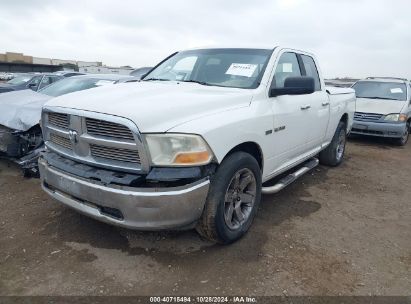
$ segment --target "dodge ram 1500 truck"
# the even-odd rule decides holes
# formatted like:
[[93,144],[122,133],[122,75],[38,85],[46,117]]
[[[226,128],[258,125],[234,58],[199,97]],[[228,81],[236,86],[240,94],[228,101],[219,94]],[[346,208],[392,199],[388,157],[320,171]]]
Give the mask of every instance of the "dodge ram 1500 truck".
[[345,149],[346,137],[352,126],[356,98],[353,89],[326,88],[315,57],[307,52],[279,47],[272,49],[200,49],[177,52],[160,63],[139,82],[89,90],[55,98],[44,106],[42,116],[42,129],[47,149],[38,160],[43,189],[56,200],[82,213],[104,222],[133,229],[147,230],[196,228],[201,235],[210,240],[227,244],[239,239],[249,228],[257,211],[263,193],[275,193],[318,164],[337,166],[342,162]]

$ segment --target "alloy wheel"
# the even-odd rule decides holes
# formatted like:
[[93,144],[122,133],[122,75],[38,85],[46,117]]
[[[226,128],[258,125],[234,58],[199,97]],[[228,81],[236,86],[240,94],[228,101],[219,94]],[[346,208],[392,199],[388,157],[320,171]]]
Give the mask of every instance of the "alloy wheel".
[[342,158],[344,154],[346,143],[346,136],[344,131],[342,131],[339,136],[338,143],[336,151],[336,156],[338,161],[340,161]]
[[256,188],[256,179],[253,172],[247,168],[243,168],[235,173],[229,184],[225,195],[224,208],[224,217],[226,225],[232,230],[236,230],[241,228],[243,224],[247,222],[252,213],[255,202],[257,189]]

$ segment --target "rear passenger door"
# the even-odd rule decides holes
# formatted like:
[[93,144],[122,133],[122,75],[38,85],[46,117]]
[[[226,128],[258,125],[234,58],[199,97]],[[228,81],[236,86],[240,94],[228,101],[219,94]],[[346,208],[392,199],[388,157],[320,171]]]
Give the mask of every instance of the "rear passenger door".
[[298,54],[300,64],[303,76],[313,77],[315,81],[315,92],[308,95],[304,95],[310,108],[307,112],[307,118],[311,120],[306,131],[307,149],[310,150],[319,148],[323,143],[326,133],[328,125],[330,113],[329,114],[330,108],[328,93],[327,95],[325,88],[322,87],[317,66],[313,57],[305,54]]

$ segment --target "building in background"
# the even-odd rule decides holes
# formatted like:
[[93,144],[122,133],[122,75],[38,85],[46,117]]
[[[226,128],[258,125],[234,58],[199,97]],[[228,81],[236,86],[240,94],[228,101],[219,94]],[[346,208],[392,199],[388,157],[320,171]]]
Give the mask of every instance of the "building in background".
[[9,52],[4,53],[6,54],[0,54],[0,62],[10,62],[23,63],[27,63],[32,64],[33,62],[33,57],[24,55],[21,53]]
[[93,66],[101,66],[103,65],[102,62],[97,62],[81,61],[77,61],[77,65],[80,69],[80,67]]
[[128,66],[124,67],[110,67],[104,66],[102,62],[94,61],[83,61],[59,59],[44,58],[40,57],[27,56],[22,53],[8,52],[0,55],[0,72],[10,72],[14,73],[21,72],[53,72],[62,70],[73,71],[77,71],[87,73],[115,74],[128,75],[134,69]]
[[33,62],[31,63],[35,64],[52,65],[52,60],[48,58],[33,57]]
[[24,55],[23,53],[7,52],[0,55],[0,72],[14,73],[19,72],[52,72],[57,71],[63,69],[59,66],[56,66],[51,64],[51,59],[41,58],[34,58],[31,56]]

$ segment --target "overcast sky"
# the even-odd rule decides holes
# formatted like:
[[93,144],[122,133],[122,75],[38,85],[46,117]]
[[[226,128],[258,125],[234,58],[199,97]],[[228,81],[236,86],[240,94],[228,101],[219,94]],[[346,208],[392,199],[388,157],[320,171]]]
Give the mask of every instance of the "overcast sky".
[[187,1],[173,0],[150,0],[146,1],[124,0],[84,0],[80,1],[60,0],[0,0],[0,52],[13,51],[39,57],[93,61],[100,61],[111,66],[130,65],[134,67],[153,65],[174,51],[188,48],[210,46],[228,46],[271,47],[282,45],[308,50],[317,54],[325,77],[347,76],[362,77],[373,75],[384,76],[411,77],[411,21],[410,0],[219,0],[191,0]]

